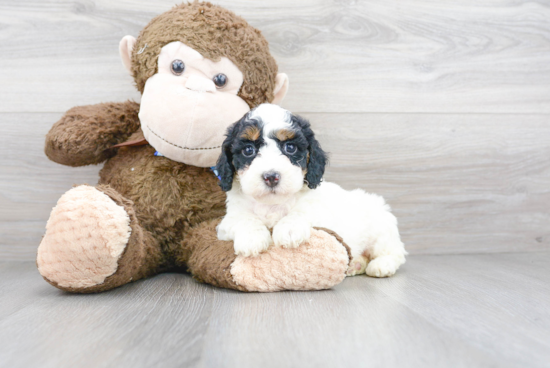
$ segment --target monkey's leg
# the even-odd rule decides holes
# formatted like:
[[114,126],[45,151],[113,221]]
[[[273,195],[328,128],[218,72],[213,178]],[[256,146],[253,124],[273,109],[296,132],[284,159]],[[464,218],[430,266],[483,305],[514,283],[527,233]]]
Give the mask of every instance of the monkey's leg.
[[39,271],[46,281],[60,289],[71,292],[88,293],[108,290],[156,273],[163,258],[160,248],[153,236],[139,225],[132,203],[110,187],[101,185],[96,188],[84,184],[70,190],[61,197],[52,211],[46,227],[46,233],[38,249],[37,262]]
[[330,288],[338,284],[345,278],[350,258],[347,247],[337,235],[329,230],[323,229],[314,229],[309,240],[296,248],[290,249],[273,247],[256,257],[235,256],[232,242],[217,240],[216,227],[220,221],[219,219],[202,223],[189,231],[184,238],[182,252],[179,257],[178,262],[187,266],[196,279],[216,286],[246,291],[271,292],[285,290],[317,290]]

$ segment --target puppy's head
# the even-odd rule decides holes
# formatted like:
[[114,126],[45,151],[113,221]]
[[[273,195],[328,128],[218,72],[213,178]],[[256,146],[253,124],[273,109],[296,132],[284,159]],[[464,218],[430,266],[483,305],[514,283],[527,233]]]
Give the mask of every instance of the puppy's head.
[[220,187],[225,191],[231,190],[234,179],[239,180],[243,192],[259,201],[273,203],[299,192],[305,184],[312,189],[318,186],[322,179],[327,161],[327,156],[316,139],[308,121],[283,109],[277,105],[263,104],[248,113],[240,120],[233,125],[229,127],[216,168],[221,178]]

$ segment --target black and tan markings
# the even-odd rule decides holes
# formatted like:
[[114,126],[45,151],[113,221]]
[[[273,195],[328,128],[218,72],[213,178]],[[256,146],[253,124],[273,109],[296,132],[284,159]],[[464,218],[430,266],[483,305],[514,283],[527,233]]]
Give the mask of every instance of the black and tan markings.
[[[327,156],[316,139],[308,121],[296,115],[291,115],[291,128],[281,129],[271,132],[268,138],[273,140],[277,143],[282,154],[288,157],[292,164],[302,168],[305,173],[305,181],[311,189],[317,187],[321,181],[327,161]],[[223,191],[231,190],[235,172],[244,169],[250,165],[257,155],[261,147],[266,144],[263,135],[264,123],[257,117],[250,119],[250,113],[228,128],[225,141],[222,146],[222,152],[218,160],[216,168],[220,176],[220,185]]]
[[282,154],[288,157],[292,164],[305,169],[307,165],[308,142],[299,128],[297,127],[290,129],[282,129],[271,132],[268,138],[272,139],[277,143]]
[[262,130],[259,126],[255,125],[252,125],[245,127],[241,135],[240,136],[243,140],[252,141],[250,142],[258,140],[261,135],[262,131]]
[[285,141],[293,139],[296,135],[296,131],[295,130],[287,129],[281,129],[274,132],[274,136],[280,141]]
[[[250,165],[256,156],[260,148],[264,143],[262,132],[263,125],[259,119],[250,119],[250,114],[247,114],[237,122],[229,127],[226,134],[226,138],[222,145],[222,152],[218,160],[216,167],[220,177],[220,185],[223,191],[227,191],[231,190],[235,172],[243,169]],[[247,154],[245,157],[245,148]]]

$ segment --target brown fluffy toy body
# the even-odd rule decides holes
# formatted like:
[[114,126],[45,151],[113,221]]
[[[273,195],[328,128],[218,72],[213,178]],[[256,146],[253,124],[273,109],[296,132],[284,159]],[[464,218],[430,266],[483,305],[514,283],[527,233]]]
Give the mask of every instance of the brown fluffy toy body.
[[246,291],[309,290],[329,288],[344,280],[349,261],[347,248],[336,234],[324,229],[314,230],[309,241],[294,249],[273,248],[257,257],[236,256],[231,242],[218,241],[215,228],[225,213],[225,196],[210,168],[216,162],[226,128],[253,107],[264,102],[280,102],[287,90],[288,80],[284,74],[277,74],[277,67],[261,34],[232,12],[211,4],[194,2],[180,5],[152,20],[142,31],[137,40],[127,35],[120,43],[122,62],[132,74],[142,95],[141,105],[135,102],[109,103],[72,108],[56,123],[46,137],[46,154],[52,161],[71,166],[105,163],[97,186],[80,185],[65,193],[52,211],[46,227],[46,233],[38,249],[37,265],[41,274],[49,283],[63,290],[82,293],[105,291],[148,276],[174,269],[188,269],[196,279],[218,286]]

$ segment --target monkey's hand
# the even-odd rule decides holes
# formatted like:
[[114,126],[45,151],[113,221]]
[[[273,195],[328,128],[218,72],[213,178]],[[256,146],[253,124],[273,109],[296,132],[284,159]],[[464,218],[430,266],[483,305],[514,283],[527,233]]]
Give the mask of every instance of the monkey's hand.
[[139,104],[132,101],[127,101],[120,103],[103,103],[94,105],[78,106],[71,109],[54,125],[46,136],[45,153],[52,161],[69,166],[81,166],[100,163],[113,156],[117,151],[111,147],[126,141],[140,126],[138,115],[139,111]]

